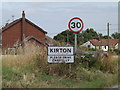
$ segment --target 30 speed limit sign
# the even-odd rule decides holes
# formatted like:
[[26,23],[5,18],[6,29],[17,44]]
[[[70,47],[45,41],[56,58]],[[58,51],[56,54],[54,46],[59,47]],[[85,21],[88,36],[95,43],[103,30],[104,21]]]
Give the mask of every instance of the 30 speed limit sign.
[[83,23],[82,19],[78,18],[79,17],[75,17],[71,19],[68,24],[68,27],[70,30],[71,31],[74,33],[80,33],[78,32],[82,31],[83,27],[84,27],[84,23]]

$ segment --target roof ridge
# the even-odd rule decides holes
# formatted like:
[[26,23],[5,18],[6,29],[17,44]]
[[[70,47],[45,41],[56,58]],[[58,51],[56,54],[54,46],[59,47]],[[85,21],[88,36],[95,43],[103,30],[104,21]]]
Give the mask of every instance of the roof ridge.
[[[19,22],[22,18],[18,18],[20,19],[17,19],[12,22],[8,24],[7,25],[7,26],[2,27],[2,32],[6,31],[6,30],[15,24]],[[25,19],[25,20],[37,28],[44,33],[46,34],[48,33],[41,28],[35,24],[31,22],[31,21],[26,18]]]
[[35,37],[33,36],[28,36],[21,41],[15,44],[14,46],[18,46],[21,45],[31,39],[33,39],[44,45],[46,44],[42,42]]
[[12,22],[8,24],[7,23],[7,27],[6,24],[3,28],[2,26],[2,32],[6,30],[10,27],[19,22],[22,18],[18,18],[20,19],[17,19]]
[[36,27],[43,32],[47,34],[47,32],[45,31],[37,25],[31,22],[29,19],[25,18],[25,20],[32,24],[32,25]]

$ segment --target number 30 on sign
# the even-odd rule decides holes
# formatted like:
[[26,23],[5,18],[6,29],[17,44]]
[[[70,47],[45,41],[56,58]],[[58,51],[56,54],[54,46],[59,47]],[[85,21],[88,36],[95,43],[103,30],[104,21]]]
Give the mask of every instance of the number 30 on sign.
[[84,27],[84,23],[83,23],[82,19],[78,18],[79,17],[75,17],[71,19],[68,24],[68,27],[70,30],[71,31],[74,33],[80,33],[78,32],[82,31],[83,27]]

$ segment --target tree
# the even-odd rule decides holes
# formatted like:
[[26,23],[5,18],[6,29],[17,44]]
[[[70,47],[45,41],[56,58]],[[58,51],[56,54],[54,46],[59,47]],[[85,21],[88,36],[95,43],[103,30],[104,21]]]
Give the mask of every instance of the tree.
[[97,32],[92,28],[88,29],[82,32],[83,34],[84,39],[85,41],[89,41],[89,40],[97,38],[98,36]]
[[62,41],[67,43],[72,44],[74,43],[74,35],[71,31],[67,30],[64,31],[59,34],[53,37],[55,38],[52,38],[58,41]]
[[116,33],[114,33],[111,35],[113,39],[120,39],[120,33],[114,32]]
[[103,37],[102,33],[98,33],[99,38],[102,38]]
[[[102,39],[108,39],[108,35],[105,35],[100,38]],[[110,39],[112,39],[110,35],[109,38]]]
[[[98,36],[97,32],[93,30],[95,29],[91,28],[89,29],[88,29],[84,31],[81,32],[83,33],[78,33],[77,36],[78,36],[77,39],[77,43],[80,45],[89,40],[97,38]],[[54,39],[59,41],[63,41],[67,43],[67,42],[72,45],[74,45],[74,33],[70,32],[72,31],[66,30],[64,31],[59,34],[55,36],[54,35]]]

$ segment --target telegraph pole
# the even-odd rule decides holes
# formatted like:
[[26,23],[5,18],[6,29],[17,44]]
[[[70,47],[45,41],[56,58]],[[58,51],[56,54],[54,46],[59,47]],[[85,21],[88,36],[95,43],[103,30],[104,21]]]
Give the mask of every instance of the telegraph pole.
[[110,51],[109,40],[109,28],[110,24],[108,22],[107,24],[107,28],[108,40],[108,53]]

